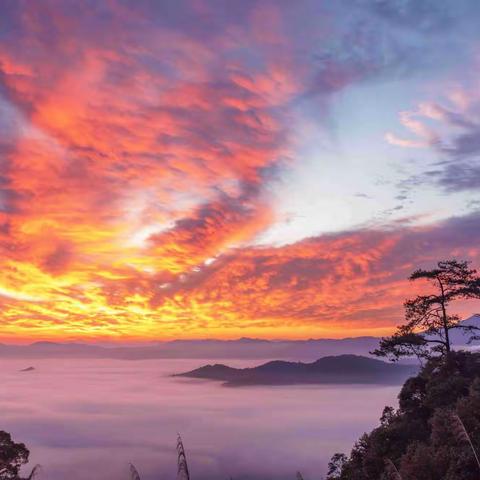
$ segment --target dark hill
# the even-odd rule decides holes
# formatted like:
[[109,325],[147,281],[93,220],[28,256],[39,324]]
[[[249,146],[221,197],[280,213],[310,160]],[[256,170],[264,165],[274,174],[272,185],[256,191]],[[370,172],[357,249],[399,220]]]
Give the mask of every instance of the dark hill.
[[445,358],[439,357],[431,358],[417,376],[409,378],[400,390],[398,409],[386,406],[380,419],[380,425],[369,433],[362,436],[355,444],[349,456],[337,453],[332,459],[326,480],[384,480],[398,478],[404,480],[479,480],[480,466],[476,459],[476,452],[480,447],[480,353],[461,352],[452,352]]
[[415,367],[388,363],[378,360],[355,355],[341,355],[324,357],[312,363],[291,362],[283,361],[272,361],[256,367],[240,369],[226,366],[221,364],[207,365],[188,372],[179,374],[174,376],[218,380],[232,386],[249,385],[329,384],[399,384],[416,371]]

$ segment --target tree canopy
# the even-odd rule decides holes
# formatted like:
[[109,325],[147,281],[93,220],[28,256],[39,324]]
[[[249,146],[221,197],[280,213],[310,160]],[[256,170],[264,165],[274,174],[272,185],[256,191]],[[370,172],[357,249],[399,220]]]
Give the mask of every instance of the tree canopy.
[[349,458],[337,453],[332,459],[326,480],[388,480],[398,478],[405,480],[479,480],[480,470],[476,456],[480,447],[480,354],[453,350],[446,361],[439,356],[429,359],[418,375],[407,380],[399,395],[399,408],[386,407],[380,420],[380,425],[371,432],[362,436],[355,444]]
[[398,327],[394,335],[382,339],[378,348],[373,353],[378,356],[385,357],[396,360],[403,356],[410,356],[415,355],[421,358],[426,358],[436,353],[442,355],[448,354],[451,350],[451,341],[450,334],[451,330],[456,329],[463,331],[469,342],[476,339],[480,339],[480,327],[462,324],[458,315],[452,314],[449,308],[452,302],[462,299],[480,299],[480,277],[475,269],[470,269],[467,261],[448,260],[438,262],[437,267],[430,270],[419,269],[413,272],[409,278],[411,281],[424,280],[430,283],[432,289],[431,293],[417,296],[404,302],[406,323]]
[[18,480],[21,466],[28,462],[29,455],[29,451],[23,443],[15,443],[12,439],[10,434],[4,431],[0,431],[0,480]]

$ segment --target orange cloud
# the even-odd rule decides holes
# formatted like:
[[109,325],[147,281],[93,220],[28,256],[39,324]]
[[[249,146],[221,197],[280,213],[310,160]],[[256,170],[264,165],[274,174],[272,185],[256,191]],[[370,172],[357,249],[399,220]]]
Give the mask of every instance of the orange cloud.
[[[146,335],[152,327],[147,318],[158,318],[149,306],[151,278],[168,279],[184,274],[227,249],[249,242],[272,221],[273,214],[261,190],[267,172],[287,155],[288,145],[283,117],[272,113],[294,90],[293,73],[279,72],[275,63],[247,72],[242,62],[218,61],[231,47],[227,41],[217,41],[218,52],[176,29],[148,27],[148,18],[140,11],[127,13],[121,4],[112,3],[108,35],[100,25],[91,25],[91,14],[79,5],[77,13],[53,3],[46,5],[50,20],[48,26],[43,22],[45,12],[34,5],[12,14],[12,20],[23,34],[12,43],[4,42],[0,48],[1,80],[5,98],[20,119],[16,130],[7,138],[5,164],[1,179],[2,211],[2,249],[0,287],[3,317],[8,331],[20,335],[112,335],[111,326],[116,324],[116,335]],[[235,80],[242,75],[251,83],[243,86]],[[115,282],[126,287],[119,298]],[[284,93],[278,93],[278,85],[289,85]]]
[[[402,317],[402,302],[416,292],[406,279],[410,272],[420,265],[429,266],[439,258],[468,257],[478,262],[479,250],[473,239],[478,236],[478,214],[422,228],[400,228],[395,231],[384,230],[351,232],[314,238],[281,247],[249,247],[237,248],[195,265],[187,261],[178,268],[140,269],[141,263],[95,266],[79,265],[66,271],[47,271],[22,262],[9,262],[2,270],[2,285],[19,285],[16,289],[1,289],[5,337],[34,335],[44,338],[81,338],[136,339],[215,336],[230,337],[246,333],[269,337],[344,336],[363,334],[386,334]],[[189,241],[176,239],[169,244],[165,239],[155,239],[163,249]],[[458,305],[459,313],[468,315],[473,305]],[[152,256],[147,265],[160,265],[166,260]],[[64,252],[60,249],[58,256],[62,265]],[[176,255],[168,251],[167,260]]]
[[[156,3],[129,8],[124,2],[45,2],[21,2],[5,8],[10,27],[0,45],[0,112],[9,118],[8,127],[0,126],[0,307],[3,337],[7,339],[31,338],[138,339],[238,335],[287,336],[340,335],[388,331],[399,316],[406,289],[404,278],[418,261],[454,252],[450,239],[432,249],[421,242],[435,241],[434,232],[449,232],[447,225],[429,231],[355,232],[316,238],[281,247],[254,247],[257,236],[276,220],[269,196],[270,184],[292,159],[294,101],[321,92],[328,95],[379,66],[371,58],[340,58],[337,64],[331,55],[315,70],[311,56],[288,32],[288,21],[275,4],[249,7],[232,1],[232,16],[219,19],[206,2],[183,12],[158,12]],[[423,140],[429,135],[418,121],[405,116],[403,124]],[[458,252],[476,259],[478,250],[473,243],[463,242]],[[208,22],[198,22],[197,14],[208,16]],[[309,38],[302,21],[302,39]],[[413,255],[405,259],[403,247]]]

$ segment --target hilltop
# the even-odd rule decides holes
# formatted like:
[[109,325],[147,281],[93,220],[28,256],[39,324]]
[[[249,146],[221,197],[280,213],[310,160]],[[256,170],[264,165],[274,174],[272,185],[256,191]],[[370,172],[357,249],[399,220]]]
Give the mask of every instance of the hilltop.
[[356,355],[325,356],[311,363],[293,362],[275,360],[255,367],[240,369],[221,364],[207,365],[188,372],[182,373],[174,376],[224,381],[226,385],[232,386],[249,385],[278,385],[301,384],[363,384],[367,383],[376,384],[386,383],[391,384],[399,384],[416,371],[416,367],[388,363],[374,359]]

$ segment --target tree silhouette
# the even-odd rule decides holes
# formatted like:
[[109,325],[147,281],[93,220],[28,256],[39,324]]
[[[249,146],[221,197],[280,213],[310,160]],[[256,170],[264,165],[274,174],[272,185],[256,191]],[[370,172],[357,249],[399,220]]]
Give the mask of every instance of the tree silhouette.
[[431,270],[418,269],[408,278],[412,281],[423,279],[428,281],[434,289],[433,293],[425,295],[420,295],[404,302],[406,323],[398,328],[394,336],[383,338],[380,342],[379,348],[372,353],[379,356],[397,360],[401,357],[415,355],[420,358],[427,358],[435,352],[446,356],[451,350],[450,330],[455,329],[461,330],[469,336],[468,343],[473,340],[480,339],[480,328],[472,325],[461,325],[459,316],[449,313],[448,307],[454,300],[480,298],[480,279],[475,269],[470,269],[467,261],[450,260],[438,262],[437,267]]
[[29,451],[23,443],[15,443],[12,439],[10,434],[4,431],[0,431],[0,480],[15,480],[19,479],[19,473],[21,466],[28,462],[29,455]]
[[328,480],[479,480],[479,467],[477,460],[480,449],[480,353],[461,351],[451,351],[447,361],[439,356],[432,356],[418,374],[405,382],[398,397],[398,409],[388,407],[384,410],[378,426],[369,433],[364,434],[355,444],[348,458],[341,454],[333,455]]
[[349,458],[345,454],[341,453],[335,453],[328,464],[327,476],[326,480],[337,480],[341,479],[342,471]]

